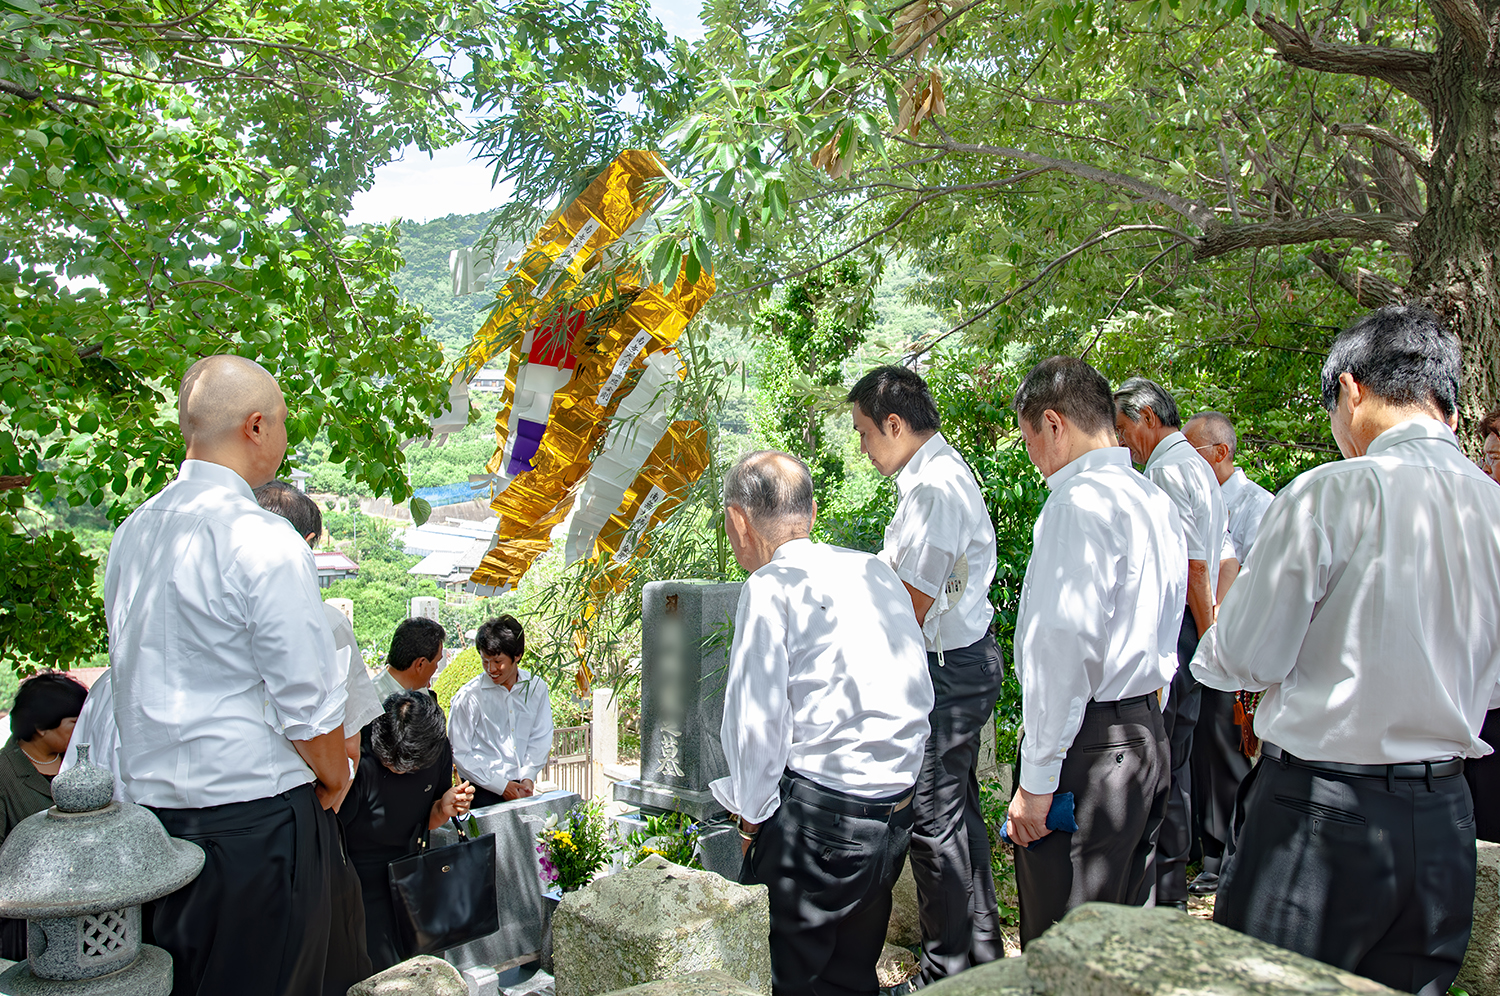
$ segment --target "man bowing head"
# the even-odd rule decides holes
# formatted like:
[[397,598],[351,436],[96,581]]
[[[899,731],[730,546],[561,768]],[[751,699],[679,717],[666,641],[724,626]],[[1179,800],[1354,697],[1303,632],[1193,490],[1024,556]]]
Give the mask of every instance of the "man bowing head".
[[893,886],[905,860],[912,827],[912,796],[927,739],[933,694],[921,632],[910,608],[910,599],[895,571],[874,556],[813,542],[809,537],[815,513],[811,475],[803,462],[785,453],[762,451],[744,456],[724,477],[726,528],[737,560],[748,573],[737,608],[721,733],[729,775],[710,784],[715,798],[738,818],[746,852],[741,881],[769,886],[773,990],[776,995],[876,993],[876,964],[884,942]]

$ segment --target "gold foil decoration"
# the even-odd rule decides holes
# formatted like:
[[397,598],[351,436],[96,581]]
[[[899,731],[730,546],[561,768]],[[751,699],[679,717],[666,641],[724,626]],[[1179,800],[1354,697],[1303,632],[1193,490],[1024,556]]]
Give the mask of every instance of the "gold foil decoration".
[[[658,159],[650,152],[625,152],[536,235],[505,288],[504,297],[474,339],[460,366],[460,375],[483,366],[504,347],[510,350],[505,389],[496,418],[497,447],[485,469],[503,478],[506,438],[527,327],[547,326],[562,314],[580,310],[587,316],[569,351],[577,362],[569,382],[555,392],[546,427],[529,470],[517,475],[493,498],[492,509],[501,517],[495,545],[470,578],[474,585],[515,585],[536,557],[551,547],[550,531],[565,519],[617,406],[639,379],[644,357],[671,347],[715,289],[712,273],[702,273],[697,283],[687,281],[685,263],[669,292],[659,284],[642,288],[642,274],[634,264],[621,266],[602,290],[569,306],[555,303],[561,291],[573,286],[591,259],[638,221],[659,196],[650,182],[666,175]],[[675,437],[685,459],[691,447],[676,422],[643,467],[642,478],[650,471],[657,453]],[[646,531],[680,503],[680,496],[650,514]],[[703,458],[685,482],[695,480],[707,465],[706,442],[701,443]],[[625,512],[642,496],[628,490]],[[612,519],[601,532],[600,544],[616,525]],[[626,523],[613,542],[625,537]]]

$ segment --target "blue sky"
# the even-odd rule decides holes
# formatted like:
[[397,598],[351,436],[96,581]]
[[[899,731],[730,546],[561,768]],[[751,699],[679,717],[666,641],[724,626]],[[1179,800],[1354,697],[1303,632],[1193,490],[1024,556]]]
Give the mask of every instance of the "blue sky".
[[[349,219],[351,223],[385,222],[397,217],[423,222],[450,214],[469,214],[494,208],[503,201],[506,190],[490,188],[490,167],[471,159],[468,145],[460,145],[436,152],[430,157],[414,147],[408,147],[401,158],[380,168],[371,189],[355,197]],[[652,10],[670,33],[692,40],[700,38],[703,32],[699,16],[700,0],[652,0]]]

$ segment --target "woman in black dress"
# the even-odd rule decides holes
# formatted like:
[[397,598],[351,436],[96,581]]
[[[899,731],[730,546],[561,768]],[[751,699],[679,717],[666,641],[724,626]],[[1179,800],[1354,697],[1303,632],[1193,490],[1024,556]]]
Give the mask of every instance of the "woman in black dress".
[[453,787],[452,750],[445,733],[445,719],[436,701],[428,691],[403,691],[386,698],[384,713],[370,724],[353,784],[338,814],[345,827],[348,852],[361,883],[369,954],[374,972],[383,971],[407,957],[388,881],[388,863],[416,852],[425,833],[453,817],[467,814],[474,792],[467,781]]

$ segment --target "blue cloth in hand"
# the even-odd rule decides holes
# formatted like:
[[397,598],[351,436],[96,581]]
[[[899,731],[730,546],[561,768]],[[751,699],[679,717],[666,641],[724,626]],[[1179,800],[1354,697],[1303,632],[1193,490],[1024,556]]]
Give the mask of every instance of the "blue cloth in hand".
[[[1049,831],[1076,832],[1078,828],[1076,821],[1074,793],[1070,792],[1054,794],[1045,825]],[[1002,841],[1010,842],[1010,837],[1006,828],[1006,823],[1002,823],[999,834]],[[1028,850],[1033,849],[1041,842],[1037,840],[1026,846]]]

